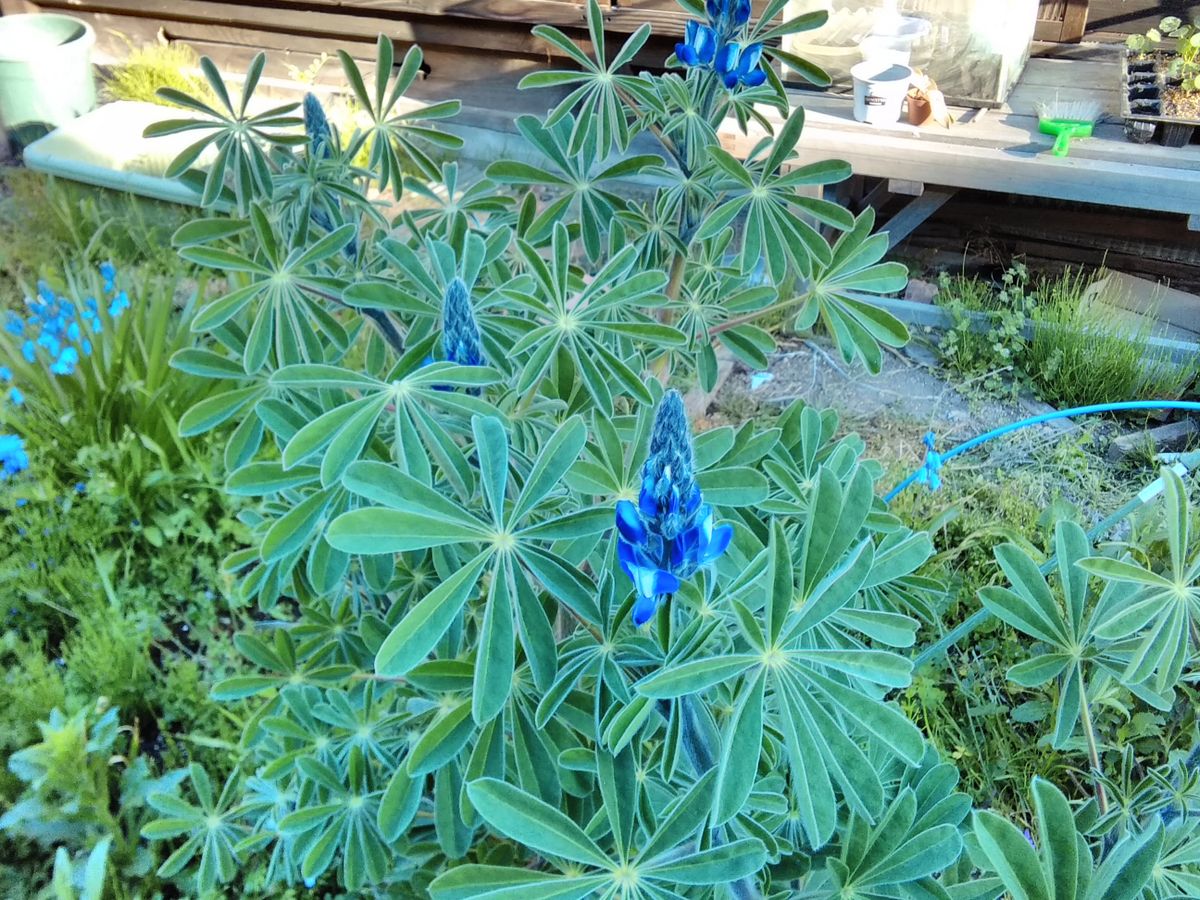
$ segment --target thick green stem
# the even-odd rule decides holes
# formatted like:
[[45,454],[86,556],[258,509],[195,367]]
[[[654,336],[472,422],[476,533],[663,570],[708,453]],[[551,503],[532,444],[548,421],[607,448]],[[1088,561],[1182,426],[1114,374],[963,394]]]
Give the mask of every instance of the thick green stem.
[[758,310],[720,322],[709,329],[710,335],[714,335],[738,326],[749,323],[767,314],[774,314],[782,310],[809,301],[811,294],[806,292],[798,295],[788,300],[776,303]]
[[1090,763],[1095,781],[1096,795],[1099,810],[1101,815],[1107,814],[1108,804],[1106,793],[1100,778],[1101,774],[1101,765],[1096,737],[1083,678],[1081,665],[1076,662],[1075,677],[1079,679],[1081,723],[1084,731],[1088,749]]
[[[679,705],[677,712],[681,717],[681,741],[691,763],[697,774],[702,774],[716,766],[718,757],[707,741],[703,731],[699,726],[693,697],[685,696],[677,701]],[[738,900],[758,900],[761,896],[753,880],[748,877],[729,884],[730,894]],[[716,847],[724,843],[723,829],[714,829],[711,846]]]
[[[403,355],[405,348],[405,340],[399,329],[389,315],[384,310],[370,309],[358,309],[358,311],[374,324],[381,336],[397,355]],[[305,289],[309,292],[328,300],[348,309],[355,309],[343,301],[341,297],[329,292],[306,285]]]

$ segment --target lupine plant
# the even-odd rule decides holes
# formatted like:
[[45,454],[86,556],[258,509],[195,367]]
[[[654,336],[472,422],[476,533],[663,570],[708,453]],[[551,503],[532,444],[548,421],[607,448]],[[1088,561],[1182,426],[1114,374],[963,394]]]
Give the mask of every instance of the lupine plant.
[[[956,776],[891,697],[910,683],[918,614],[929,616],[929,582],[913,577],[933,548],[876,498],[881,471],[854,436],[836,437],[837,417],[795,402],[770,423],[693,430],[676,383],[714,384],[719,350],[759,366],[775,344],[758,319],[785,311],[802,330],[821,324],[845,356],[878,369],[884,347],[904,343],[904,328],[869,301],[905,285],[904,267],[882,261],[888,239],[815,190],[849,176],[845,163],[795,164],[805,116],[782,89],[777,63],[821,84],[825,74],[777,47],[779,37],[822,24],[823,11],[781,23],[785,0],[771,0],[756,20],[744,0],[680,0],[693,19],[662,74],[632,70],[650,26],[610,48],[595,0],[587,5],[590,54],[553,27],[534,30],[574,66],[527,76],[523,88],[559,90],[548,116],[519,119],[528,158],[494,161],[473,185],[450,155],[462,142],[438,124],[459,111],[454,100],[423,107],[400,103],[423,61],[414,46],[393,74],[393,44],[381,36],[373,80],[341,53],[346,78],[371,127],[346,136],[328,125],[315,98],[250,115],[263,60],[255,59],[237,98],[208,61],[202,66],[222,109],[170,90],[168,98],[199,117],[156,124],[149,133],[205,132],[172,168],[199,187],[204,204],[233,210],[194,220],[175,235],[182,256],[221,273],[226,288],[192,319],[199,345],[176,354],[175,366],[222,384],[179,419],[184,436],[226,428],[229,493],[258,500],[243,516],[254,542],[225,563],[260,622],[236,640],[251,670],[213,688],[245,714],[242,766],[218,789],[198,765],[189,774],[194,803],[168,794],[148,798],[161,815],[143,834],[176,847],[159,874],[202,896],[238,876],[269,895],[292,885],[399,897],[680,897],[995,898],[1018,882],[967,824],[971,809]],[[721,148],[719,129],[755,125],[766,135],[743,160]],[[1123,840],[1159,852],[1162,834],[1129,828]],[[206,175],[186,174],[210,143],[218,149]],[[1135,897],[1145,882],[1130,875],[1112,897]],[[1095,839],[1086,851],[1103,860],[1118,852]],[[395,201],[389,221],[372,198]],[[367,167],[351,162],[369,145]]]

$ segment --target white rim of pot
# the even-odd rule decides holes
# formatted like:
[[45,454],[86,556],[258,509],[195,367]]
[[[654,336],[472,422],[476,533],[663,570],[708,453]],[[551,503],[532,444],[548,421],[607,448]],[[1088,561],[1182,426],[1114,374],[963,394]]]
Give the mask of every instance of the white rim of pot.
[[53,20],[78,27],[80,30],[78,34],[48,50],[45,46],[17,48],[6,48],[0,42],[0,63],[11,63],[30,62],[51,53],[54,49],[70,47],[74,49],[81,45],[95,46],[95,31],[89,23],[77,17],[56,13],[23,13],[14,15],[0,16],[0,37],[10,26],[18,27],[26,21],[41,20]]

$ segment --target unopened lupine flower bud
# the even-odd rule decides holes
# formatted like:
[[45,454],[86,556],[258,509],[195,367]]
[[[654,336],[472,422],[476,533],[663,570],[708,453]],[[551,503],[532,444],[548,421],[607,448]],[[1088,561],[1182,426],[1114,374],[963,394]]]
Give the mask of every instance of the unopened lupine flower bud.
[[330,128],[326,114],[319,100],[312,92],[305,94],[303,102],[303,116],[305,131],[308,138],[310,151],[313,155],[319,158],[328,158],[333,152],[332,132]]
[[479,330],[472,307],[468,289],[461,279],[455,278],[446,290],[443,306],[443,347],[445,360],[466,366],[479,366],[485,364]]

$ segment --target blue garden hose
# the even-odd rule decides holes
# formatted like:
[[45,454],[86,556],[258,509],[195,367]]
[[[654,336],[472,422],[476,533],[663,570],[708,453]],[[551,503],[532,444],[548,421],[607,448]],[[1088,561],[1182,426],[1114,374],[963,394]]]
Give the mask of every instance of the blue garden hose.
[[1054,420],[1114,411],[1166,409],[1200,412],[1200,402],[1190,401],[1131,401],[1083,406],[1039,415],[1005,425],[969,440],[941,455],[935,449],[934,432],[928,432],[923,439],[927,448],[925,460],[920,468],[891,490],[883,499],[888,503],[914,483],[925,483],[933,490],[937,490],[941,483],[940,472],[946,462],[987,442],[1024,428]]
[[[1117,403],[1089,405],[1040,415],[1003,426],[960,444],[944,454],[936,452],[934,432],[929,432],[922,438],[927,450],[923,465],[889,492],[884,499],[888,503],[914,483],[924,483],[932,490],[937,490],[941,484],[940,472],[945,462],[991,440],[1030,426],[1062,418],[1069,418],[1103,412],[1148,409],[1168,409],[1200,412],[1200,402],[1186,401],[1126,401]],[[939,656],[972,632],[990,617],[990,612],[982,607],[971,616],[917,656],[914,660],[914,669]],[[1158,492],[1147,488],[1134,500],[1105,520],[1088,534],[1093,540]],[[1177,464],[1184,472],[1200,462],[1200,455],[1194,454],[1183,465]],[[1056,561],[1053,556],[1040,567],[1042,574],[1048,574]],[[1161,484],[1161,477],[1155,484]]]

